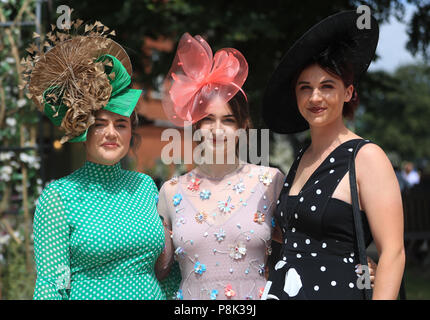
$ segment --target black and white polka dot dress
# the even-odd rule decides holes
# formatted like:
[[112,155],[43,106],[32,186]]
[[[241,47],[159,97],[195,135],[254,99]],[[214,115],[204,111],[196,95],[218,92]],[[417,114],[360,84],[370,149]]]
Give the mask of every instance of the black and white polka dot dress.
[[[288,196],[289,190],[294,179],[298,165],[305,150],[301,150],[290,170],[279,198],[278,204],[275,216],[283,234],[283,242],[279,259],[275,261],[274,268],[270,270],[269,278],[262,298],[275,299],[364,299],[364,293],[357,286],[358,277],[354,267],[359,264],[355,238],[352,206],[345,202],[331,197],[339,183],[348,171],[348,163],[361,139],[353,139],[345,142],[336,148],[321,164],[310,177],[297,196]],[[369,226],[364,212],[362,212],[366,243],[370,245],[371,237]]]

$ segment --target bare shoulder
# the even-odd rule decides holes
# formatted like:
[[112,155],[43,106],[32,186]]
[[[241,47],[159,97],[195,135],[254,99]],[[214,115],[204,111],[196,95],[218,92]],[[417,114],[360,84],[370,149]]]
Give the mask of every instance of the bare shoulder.
[[357,154],[355,163],[356,163],[357,176],[358,180],[365,181],[372,181],[374,182],[379,179],[382,179],[388,182],[396,179],[395,176],[394,170],[390,161],[385,153],[382,148],[377,145],[373,143],[368,143],[359,150]]
[[361,148],[358,152],[356,158],[356,165],[358,169],[363,168],[371,169],[373,168],[377,169],[379,168],[381,169],[386,168],[393,169],[390,161],[385,153],[382,148],[377,145],[373,143],[368,143]]

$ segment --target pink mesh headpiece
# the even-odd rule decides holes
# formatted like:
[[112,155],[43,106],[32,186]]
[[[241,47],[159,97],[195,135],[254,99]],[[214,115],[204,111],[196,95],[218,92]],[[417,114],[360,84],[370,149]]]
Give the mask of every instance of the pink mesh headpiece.
[[237,50],[233,48],[224,48],[217,51],[214,57],[211,49],[207,42],[199,36],[192,37],[189,33],[185,33],[181,38],[179,43],[174,61],[167,75],[164,83],[165,89],[165,93],[162,100],[162,104],[165,112],[170,121],[176,125],[183,127],[186,120],[194,123],[207,115],[206,110],[215,97],[226,103],[240,90],[246,96],[241,88],[245,81],[248,74],[248,65],[243,55]]

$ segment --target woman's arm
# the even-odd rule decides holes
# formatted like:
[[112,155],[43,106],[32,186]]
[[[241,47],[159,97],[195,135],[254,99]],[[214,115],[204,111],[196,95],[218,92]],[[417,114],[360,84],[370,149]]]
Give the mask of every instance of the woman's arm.
[[357,175],[357,179],[360,201],[368,219],[370,227],[379,255],[379,260],[376,272],[373,295],[373,299],[397,299],[405,264],[403,217],[403,210],[400,189],[393,169],[389,160],[381,148],[373,144],[367,144],[358,152],[356,160]]
[[70,240],[70,232],[63,203],[53,183],[45,188],[37,203],[34,219],[34,223],[33,227],[34,233],[34,246],[37,274],[34,296],[34,300],[67,300],[69,297],[70,281],[71,273],[69,260]]
[[169,207],[167,203],[168,191],[166,190],[169,186],[167,181],[162,187],[159,194],[159,199],[158,203],[157,210],[163,222],[164,231],[165,235],[165,247],[163,251],[160,255],[155,265],[155,272],[158,279],[161,280],[165,279],[170,273],[170,269],[173,263],[173,259],[174,249],[172,238],[172,228],[171,223],[170,212]]
[[[270,208],[273,218],[277,206],[277,202],[279,198],[281,192],[283,188],[285,177],[283,173],[280,170],[273,168],[273,187],[272,191],[274,195],[273,198],[273,202]],[[275,224],[275,227],[273,228],[272,235],[272,240],[278,242],[278,243],[282,243],[282,232],[278,224]]]

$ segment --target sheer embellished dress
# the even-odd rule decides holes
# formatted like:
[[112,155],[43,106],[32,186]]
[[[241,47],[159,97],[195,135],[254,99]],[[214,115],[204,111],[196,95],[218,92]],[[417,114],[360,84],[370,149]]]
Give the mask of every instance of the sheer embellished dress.
[[[331,197],[339,183],[348,171],[348,163],[361,139],[354,139],[343,143],[334,150],[329,155],[313,173],[303,187],[299,194],[294,196],[289,196],[289,191],[294,179],[301,158],[305,150],[301,150],[294,162],[286,179],[278,201],[275,216],[277,222],[282,230],[283,242],[279,259],[275,259],[274,268],[270,270],[269,279],[263,295],[263,299],[364,299],[363,292],[357,288],[357,281],[358,277],[355,271],[355,266],[359,264],[356,244],[352,208],[351,204]],[[361,211],[367,245],[371,242],[371,235],[365,213]]]
[[179,262],[182,278],[180,289],[177,294],[177,299],[219,300],[225,299],[240,300],[260,298],[266,283],[266,260],[271,251],[271,237],[273,225],[273,213],[284,178],[283,174],[277,169],[249,164],[242,164],[238,169],[220,179],[211,178],[196,169],[187,174],[166,182],[160,192],[159,212],[166,210],[170,212],[172,227],[175,260]]

